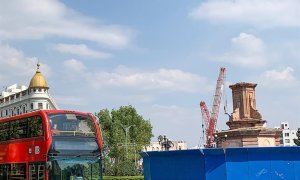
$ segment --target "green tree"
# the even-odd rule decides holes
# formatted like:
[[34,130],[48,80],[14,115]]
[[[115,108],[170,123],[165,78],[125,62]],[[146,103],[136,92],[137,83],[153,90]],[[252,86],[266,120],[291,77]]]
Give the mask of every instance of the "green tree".
[[103,141],[104,166],[106,175],[138,175],[137,167],[137,163],[141,157],[137,153],[141,151],[149,144],[152,136],[152,127],[149,120],[145,120],[142,116],[138,114],[135,108],[131,106],[122,106],[118,109],[113,109],[110,113],[108,109],[103,109],[97,114],[102,131]]
[[297,139],[294,139],[294,143],[298,146],[300,146],[300,128],[298,128],[298,130],[296,134],[297,135]]

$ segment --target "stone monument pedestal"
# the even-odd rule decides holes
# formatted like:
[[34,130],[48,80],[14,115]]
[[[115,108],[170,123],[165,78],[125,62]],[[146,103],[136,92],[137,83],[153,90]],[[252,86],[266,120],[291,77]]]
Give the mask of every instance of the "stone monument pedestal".
[[216,146],[225,148],[230,147],[262,147],[279,146],[280,143],[279,138],[281,133],[282,132],[277,130],[264,128],[260,128],[240,128],[232,130],[227,130],[216,133]]
[[279,138],[281,134],[281,130],[271,129],[265,127],[266,121],[261,119],[263,118],[256,108],[255,88],[257,84],[249,83],[237,83],[237,84],[229,86],[232,90],[233,104],[233,113],[230,114],[229,120],[226,124],[229,126],[229,130],[214,133],[215,136],[216,146],[225,148],[228,147],[246,147],[253,146],[257,147],[276,146],[280,144]]

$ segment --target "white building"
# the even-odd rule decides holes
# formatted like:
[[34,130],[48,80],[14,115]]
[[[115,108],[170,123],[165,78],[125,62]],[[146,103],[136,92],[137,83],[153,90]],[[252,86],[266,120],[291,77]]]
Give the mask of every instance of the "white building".
[[282,134],[280,138],[280,144],[284,146],[295,146],[294,139],[297,139],[297,134],[296,136],[297,130],[293,130],[289,128],[289,123],[287,122],[282,122],[280,127],[275,127],[275,129],[280,129],[282,130]]
[[[174,145],[170,147],[169,150],[183,150],[187,149],[187,143],[184,141],[171,141],[173,144]],[[145,151],[159,151],[164,150],[162,145],[157,141],[158,142],[151,142],[149,146],[147,146]]]
[[23,86],[19,86],[15,84],[5,88],[5,90],[1,92],[0,97],[0,118],[8,117],[25,113],[35,110],[40,109],[58,109],[56,104],[50,96],[48,92],[49,88],[47,82],[42,74],[39,70],[39,64],[37,64],[37,70],[35,74],[32,78],[29,84],[29,87]]

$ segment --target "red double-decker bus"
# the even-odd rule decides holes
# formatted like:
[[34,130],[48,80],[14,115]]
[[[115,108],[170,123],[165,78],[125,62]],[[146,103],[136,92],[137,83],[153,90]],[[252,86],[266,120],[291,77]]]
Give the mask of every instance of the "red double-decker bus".
[[41,110],[3,119],[0,119],[0,180],[60,180],[102,179],[101,154],[102,144],[100,130],[95,118],[92,114],[73,111],[57,110]]

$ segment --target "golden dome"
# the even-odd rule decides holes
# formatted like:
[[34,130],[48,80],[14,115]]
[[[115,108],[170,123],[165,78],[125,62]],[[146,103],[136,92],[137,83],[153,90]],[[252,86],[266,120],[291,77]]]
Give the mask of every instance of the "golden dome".
[[41,65],[37,64],[37,70],[35,74],[32,78],[30,82],[29,88],[44,88],[49,89],[47,82],[42,74],[39,70],[39,66]]

